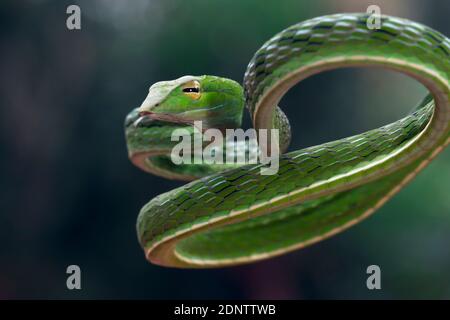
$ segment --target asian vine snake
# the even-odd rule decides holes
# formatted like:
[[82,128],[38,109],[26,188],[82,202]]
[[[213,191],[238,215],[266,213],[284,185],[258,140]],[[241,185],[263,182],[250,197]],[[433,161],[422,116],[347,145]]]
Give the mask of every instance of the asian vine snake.
[[[143,170],[168,178],[195,181],[154,198],[141,209],[137,224],[139,239],[148,259],[158,265],[199,268],[232,265],[264,259],[298,249],[331,236],[366,218],[400,190],[450,142],[450,59],[450,40],[440,33],[418,23],[389,16],[381,16],[381,28],[373,30],[366,28],[367,15],[350,13],[318,17],[292,26],[275,35],[258,50],[249,64],[244,79],[244,88],[232,80],[211,76],[183,77],[173,81],[159,82],[152,86],[144,103],[127,116],[125,126],[129,156],[132,162]],[[254,128],[280,129],[280,150],[286,150],[290,136],[289,122],[277,105],[284,94],[299,81],[317,73],[336,68],[371,66],[386,68],[404,73],[420,81],[431,92],[414,112],[391,124],[354,136],[281,155],[279,171],[276,175],[260,175],[259,165],[248,165],[225,170],[219,165],[174,165],[168,156],[175,143],[170,140],[172,129],[183,127],[192,129],[193,120],[202,120],[204,128],[240,128],[244,104],[250,112]]]

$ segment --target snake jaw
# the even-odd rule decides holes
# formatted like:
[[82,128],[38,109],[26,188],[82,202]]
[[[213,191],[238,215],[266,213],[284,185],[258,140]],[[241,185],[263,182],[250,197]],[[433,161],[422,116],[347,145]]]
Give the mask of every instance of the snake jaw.
[[139,113],[140,117],[138,118],[136,122],[140,122],[144,120],[145,119],[150,119],[155,121],[159,121],[171,123],[182,124],[186,124],[193,125],[194,121],[190,119],[186,119],[175,115],[174,114],[162,113],[158,113],[147,111],[140,111]]
[[165,97],[158,93],[157,90],[150,90],[149,94],[138,109],[137,109],[140,117],[136,122],[141,122],[144,118],[161,121],[173,123],[191,123],[193,122],[181,118],[171,114],[155,112],[155,108],[157,108]]

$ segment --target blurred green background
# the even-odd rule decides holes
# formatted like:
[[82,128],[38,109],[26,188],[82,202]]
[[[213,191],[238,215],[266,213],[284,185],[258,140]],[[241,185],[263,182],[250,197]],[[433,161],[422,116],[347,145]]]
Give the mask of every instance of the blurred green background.
[[[124,116],[133,108],[140,105],[152,83],[185,75],[213,74],[241,81],[247,64],[256,50],[275,33],[297,22],[324,14],[363,11],[371,4],[379,5],[383,13],[412,19],[450,35],[450,4],[448,0],[422,1],[294,0],[290,1],[228,0],[41,1],[2,1],[0,5],[0,97],[1,101],[0,168],[0,298],[264,298],[268,299],[337,298],[450,298],[450,149],[444,152],[406,188],[370,218],[345,232],[311,247],[274,259],[244,266],[211,270],[182,270],[163,268],[148,264],[137,242],[135,222],[139,210],[149,199],[182,184],[144,173],[132,165],[127,158],[123,129]],[[399,118],[410,110],[426,92],[422,86],[407,77],[383,70],[351,69],[317,75],[299,84],[281,102],[293,125],[293,149],[318,144],[374,128]],[[66,7],[75,3],[81,7],[82,30],[72,32],[66,28]],[[382,274],[382,290],[369,291],[366,287],[366,267],[372,264],[380,265]],[[78,264],[82,271],[82,291],[66,289],[66,266]]]

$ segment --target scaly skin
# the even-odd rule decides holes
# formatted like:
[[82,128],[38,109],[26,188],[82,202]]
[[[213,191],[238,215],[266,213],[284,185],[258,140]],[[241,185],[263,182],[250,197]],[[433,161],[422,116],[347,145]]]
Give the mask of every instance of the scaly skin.
[[[258,50],[249,64],[244,80],[244,92],[235,81],[211,76],[184,77],[171,82],[160,82],[151,87],[149,95],[140,108],[132,111],[126,119],[126,135],[130,159],[142,169],[171,179],[194,180],[190,183],[156,197],[142,208],[137,223],[139,239],[148,259],[154,263],[167,266],[197,268],[233,265],[267,258],[298,249],[331,236],[366,218],[400,190],[450,142],[450,60],[450,41],[442,34],[418,23],[398,18],[383,16],[380,30],[370,30],[366,28],[367,14],[337,14],[312,19],[290,27],[273,37]],[[351,137],[300,150],[282,154],[278,173],[274,175],[260,175],[260,165],[190,165],[174,166],[167,156],[176,142],[169,141],[172,130],[181,127],[193,131],[192,121],[202,120],[206,128],[236,128],[240,126],[243,104],[249,109],[255,129],[280,129],[280,143],[282,151],[288,146],[290,134],[289,123],[277,104],[292,85],[314,74],[338,67],[386,67],[407,74],[425,85],[431,94],[422,101],[415,112],[391,124]],[[182,90],[195,84],[199,89],[199,93],[187,93]]]

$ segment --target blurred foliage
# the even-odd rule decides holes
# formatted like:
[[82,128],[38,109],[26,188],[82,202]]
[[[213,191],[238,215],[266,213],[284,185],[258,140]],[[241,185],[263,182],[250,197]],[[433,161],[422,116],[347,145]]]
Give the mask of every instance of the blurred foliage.
[[[450,257],[447,246],[450,241],[449,150],[440,155],[423,173],[372,217],[338,236],[295,253],[251,265],[217,270],[181,270],[161,268],[147,263],[136,239],[135,222],[138,211],[147,200],[182,184],[146,174],[133,167],[127,158],[123,130],[123,121],[126,114],[144,99],[150,84],[188,74],[214,74],[241,81],[247,64],[254,53],[268,38],[289,25],[316,16],[338,12],[365,11],[369,4],[379,4],[383,13],[405,17],[424,23],[448,35],[450,31],[447,15],[450,10],[449,1],[326,1],[193,0],[125,1],[2,1],[0,5],[0,77],[1,101],[0,168],[1,172],[0,201],[3,213],[0,217],[0,298],[360,298],[450,298]],[[405,76],[381,70],[336,70],[307,79],[291,91],[281,102],[293,124],[293,149],[323,142],[371,129],[399,118],[411,109],[426,92],[422,86]],[[82,269],[82,291],[73,292],[65,289],[66,266],[77,263]],[[77,3],[82,10],[82,30],[69,32],[66,27],[66,6]],[[375,292],[366,289],[366,267],[371,264],[379,264],[382,271],[382,290]]]

